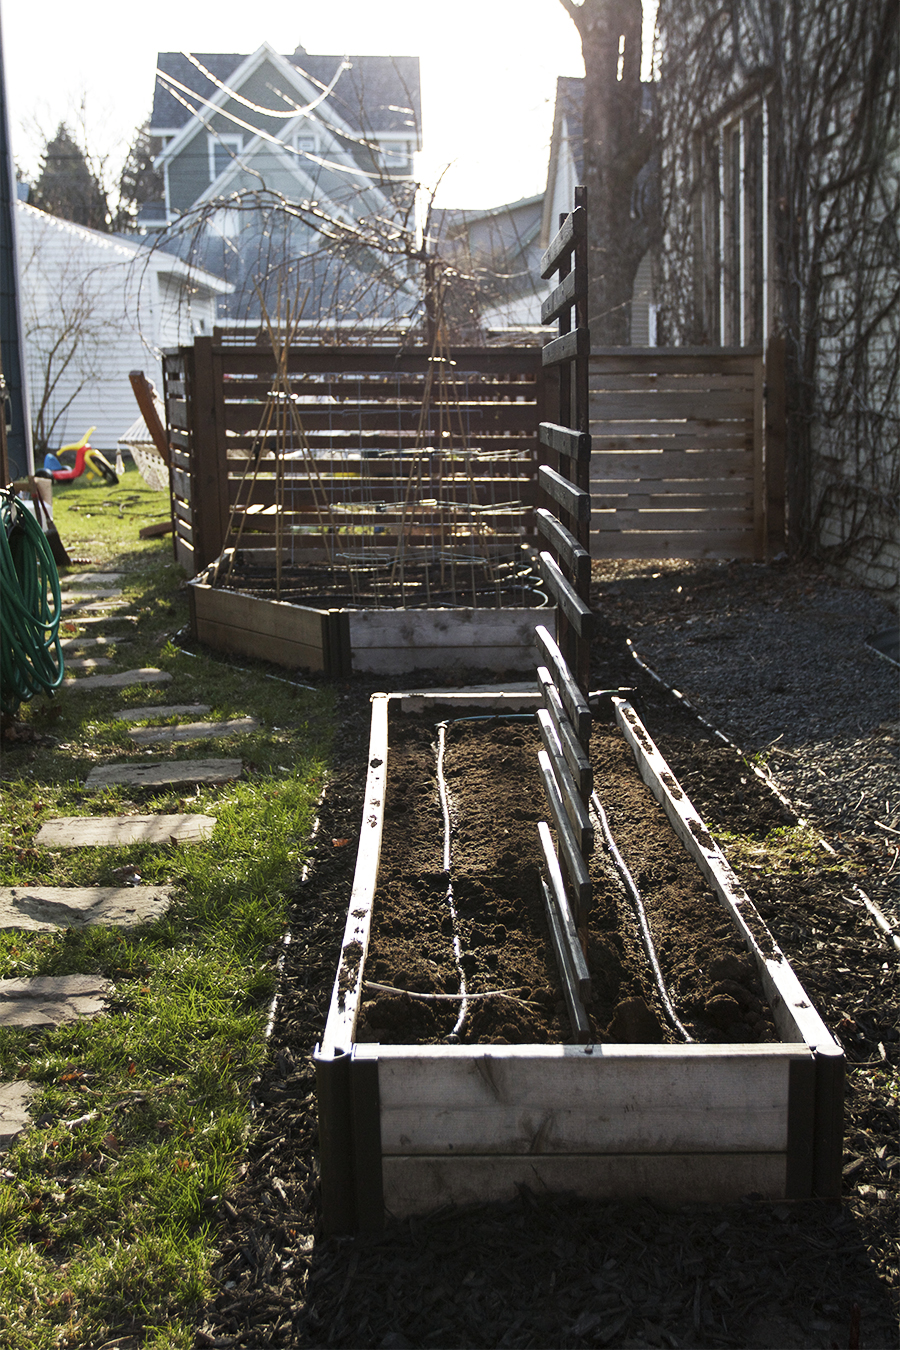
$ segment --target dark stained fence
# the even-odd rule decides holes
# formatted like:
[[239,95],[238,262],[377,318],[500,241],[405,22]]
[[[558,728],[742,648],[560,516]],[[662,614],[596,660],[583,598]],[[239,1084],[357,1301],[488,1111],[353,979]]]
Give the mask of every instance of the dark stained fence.
[[[453,545],[497,555],[535,541],[534,513],[538,423],[542,415],[544,382],[539,348],[464,349],[451,352],[453,397],[442,401],[435,394],[423,414],[429,358],[424,352],[398,353],[396,348],[297,348],[288,357],[291,408],[270,400],[276,368],[272,353],[262,346],[223,345],[212,338],[196,338],[194,344],[166,354],[164,363],[166,404],[172,448],[176,556],[193,576],[240,537],[242,548],[272,548],[281,502],[280,536],[296,561],[328,560],[337,533],[370,534],[381,550],[395,547],[402,531],[414,546],[446,528]],[[275,485],[274,454],[278,420],[302,424],[303,451],[286,462],[283,489]],[[250,456],[261,446],[257,474]],[[409,517],[411,499],[417,503],[413,529]],[[298,448],[294,429],[287,438]]]
[[783,415],[780,397],[781,373],[776,352],[765,371],[762,354],[745,349],[632,348],[593,350],[590,361],[591,458],[591,551],[594,558],[736,558],[761,560],[784,546],[783,487]]

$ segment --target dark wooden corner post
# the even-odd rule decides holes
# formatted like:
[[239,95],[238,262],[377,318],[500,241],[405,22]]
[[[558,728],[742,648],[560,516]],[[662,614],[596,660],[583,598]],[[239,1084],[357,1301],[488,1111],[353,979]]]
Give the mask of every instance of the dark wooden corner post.
[[590,670],[590,644],[594,623],[590,608],[590,462],[591,448],[589,398],[590,334],[588,324],[588,239],[586,188],[576,187],[574,212],[561,218],[559,232],[542,257],[541,274],[547,280],[557,272],[558,284],[542,305],[542,322],[558,321],[558,335],[543,348],[543,365],[559,369],[559,421],[540,423],[539,442],[551,460],[539,466],[539,483],[552,507],[537,510],[537,529],[553,550],[541,555],[543,575],[559,608],[559,646],[583,693],[588,694]]
[[769,338],[765,354],[764,379],[765,383],[764,474],[766,506],[767,556],[770,560],[785,550],[787,542],[786,499],[786,424],[785,339],[780,336]]
[[211,336],[197,336],[194,341],[192,363],[185,362],[186,385],[189,368],[192,375],[186,391],[190,408],[192,522],[195,572],[200,571],[219,556],[225,544],[229,518],[228,487],[222,352]]

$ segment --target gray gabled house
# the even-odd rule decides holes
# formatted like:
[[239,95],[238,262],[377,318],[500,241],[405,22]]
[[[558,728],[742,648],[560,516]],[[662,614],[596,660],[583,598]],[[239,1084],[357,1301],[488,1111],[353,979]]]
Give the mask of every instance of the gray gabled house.
[[143,229],[156,231],[185,256],[233,283],[221,317],[224,321],[258,319],[260,293],[274,306],[275,277],[299,294],[309,324],[366,325],[402,315],[416,302],[405,255],[414,241],[412,207],[414,155],[421,147],[421,101],[418,57],[314,56],[300,47],[286,57],[264,42],[254,53],[160,53],[150,133],[158,152],[155,162],[165,181],[165,201],[146,205],[138,222]]

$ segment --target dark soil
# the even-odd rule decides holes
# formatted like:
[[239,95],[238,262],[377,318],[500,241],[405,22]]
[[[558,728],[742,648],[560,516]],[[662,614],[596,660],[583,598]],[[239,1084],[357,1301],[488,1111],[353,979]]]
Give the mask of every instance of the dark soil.
[[[549,1043],[572,1039],[544,910],[537,822],[548,813],[537,765],[540,737],[530,721],[450,722],[443,767],[451,806],[451,878],[456,925],[451,917],[442,857],[444,830],[436,777],[437,723],[396,715],[391,721],[384,837],[366,975],[370,981],[415,994],[456,994],[461,990],[453,939],[458,938],[467,993],[506,991],[508,998],[472,999],[457,1038],[464,1043]],[[591,739],[595,776],[617,845],[641,891],[663,972],[680,1019],[694,1040],[740,1042],[776,1039],[755,971],[730,920],[674,833],[657,801],[641,779],[627,744],[615,726],[598,723]],[[592,977],[591,1030],[594,1041],[677,1042],[682,1038],[669,1026],[619,878],[598,849],[593,865],[594,903],[589,925],[588,966]],[[443,1041],[454,1032],[459,1005],[369,989],[364,999],[358,1039],[397,1044]]]
[[[834,838],[837,858],[799,857],[774,870],[740,869],[740,876],[831,1030],[841,1039],[850,1062],[845,1119],[845,1186],[843,1203],[689,1205],[670,1210],[644,1203],[611,1207],[523,1192],[513,1201],[389,1225],[381,1238],[346,1241],[323,1238],[319,1225],[314,1084],[310,1054],[324,1027],[349,899],[364,782],[371,687],[355,683],[342,691],[343,724],[310,875],[296,896],[267,1071],[256,1089],[257,1121],[242,1179],[220,1208],[222,1254],[213,1295],[198,1317],[197,1345],[256,1347],[508,1347],[655,1346],[889,1350],[898,1340],[890,1294],[897,1276],[897,961],[854,897],[852,880],[866,886],[874,857],[857,837]],[[625,645],[628,628],[610,613],[595,649],[594,687],[636,686],[639,713],[709,829],[762,838],[793,818],[738,752],[724,744],[634,664]],[[739,596],[742,607],[753,601],[749,584]],[[794,584],[786,568],[780,584]]]

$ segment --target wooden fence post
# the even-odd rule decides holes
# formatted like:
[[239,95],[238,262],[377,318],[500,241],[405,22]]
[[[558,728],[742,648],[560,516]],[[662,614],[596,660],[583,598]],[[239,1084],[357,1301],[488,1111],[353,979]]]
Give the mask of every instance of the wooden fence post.
[[193,379],[190,393],[191,469],[191,502],[195,573],[200,571],[219,556],[223,547],[228,524],[228,483],[221,351],[214,349],[212,336],[196,336],[193,345]]
[[768,343],[765,356],[765,475],[767,510],[767,555],[769,559],[785,551],[786,542],[785,482],[786,446],[785,338],[772,336]]

